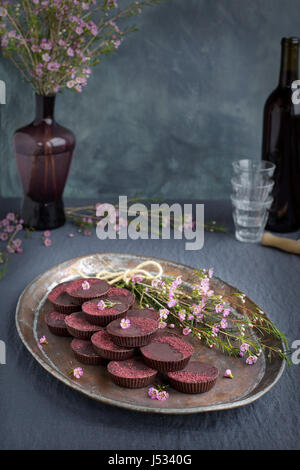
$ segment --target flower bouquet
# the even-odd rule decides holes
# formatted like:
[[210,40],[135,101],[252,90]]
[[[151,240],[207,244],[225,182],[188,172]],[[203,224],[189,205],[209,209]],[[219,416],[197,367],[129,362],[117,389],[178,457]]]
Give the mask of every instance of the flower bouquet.
[[62,196],[70,167],[75,146],[75,138],[72,132],[58,124],[54,118],[55,95],[66,88],[81,93],[91,74],[91,68],[118,49],[126,35],[136,30],[135,26],[128,26],[124,20],[142,12],[143,7],[157,4],[161,0],[136,1],[121,9],[116,0],[88,0],[84,1],[72,0],[21,0],[17,2],[0,0],[0,37],[3,54],[14,64],[26,81],[30,83],[36,95],[36,115],[33,123],[16,131],[14,138],[14,150],[25,197],[22,206],[22,216],[25,226],[30,226],[40,230],[55,228],[63,224],[65,220]]

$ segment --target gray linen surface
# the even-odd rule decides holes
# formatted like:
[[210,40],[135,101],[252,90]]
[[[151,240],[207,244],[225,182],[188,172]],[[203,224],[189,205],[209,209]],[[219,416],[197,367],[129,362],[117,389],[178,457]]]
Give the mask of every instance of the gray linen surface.
[[[56,264],[73,257],[98,252],[111,252],[134,253],[170,259],[197,267],[214,267],[217,276],[242,290],[265,310],[280,329],[287,332],[290,342],[300,338],[300,257],[257,245],[239,243],[234,239],[230,204],[226,201],[213,201],[205,203],[206,219],[225,224],[230,228],[229,233],[206,233],[204,247],[200,252],[184,251],[184,241],[130,241],[99,241],[94,232],[91,237],[83,237],[69,224],[52,232],[53,245],[50,249],[43,246],[40,233],[34,233],[31,239],[24,241],[24,254],[12,256],[6,277],[0,281],[1,304],[0,321],[0,339],[7,343],[7,364],[0,367],[0,449],[151,449],[168,450],[207,449],[299,449],[300,409],[300,365],[287,369],[278,384],[267,394],[255,403],[245,407],[228,411],[186,416],[163,416],[138,413],[98,403],[70,389],[48,374],[33,358],[21,343],[15,328],[15,308],[19,296],[28,283],[41,273]],[[0,200],[0,214],[1,218],[9,211],[18,209],[18,200]],[[71,232],[77,233],[72,240],[66,235]],[[292,235],[299,238],[299,234]]]

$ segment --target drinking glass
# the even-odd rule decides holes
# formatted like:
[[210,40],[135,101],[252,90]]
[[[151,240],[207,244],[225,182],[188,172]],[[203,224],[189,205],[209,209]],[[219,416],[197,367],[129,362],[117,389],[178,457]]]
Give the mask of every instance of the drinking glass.
[[255,243],[260,241],[264,231],[267,222],[269,210],[273,201],[271,194],[275,183],[272,179],[275,169],[275,165],[266,161],[257,161],[245,159],[233,162],[234,175],[231,181],[233,192],[231,196],[231,200],[233,205],[233,217],[235,225],[235,235],[237,239],[242,242],[250,242]]

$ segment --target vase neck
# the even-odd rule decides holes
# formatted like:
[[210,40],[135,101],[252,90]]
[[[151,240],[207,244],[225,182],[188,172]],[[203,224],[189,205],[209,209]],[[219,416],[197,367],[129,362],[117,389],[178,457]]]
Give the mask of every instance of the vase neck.
[[55,101],[56,95],[47,96],[35,94],[36,104],[36,108],[35,121],[36,123],[44,120],[48,122],[47,123],[51,124],[54,120],[54,115]]

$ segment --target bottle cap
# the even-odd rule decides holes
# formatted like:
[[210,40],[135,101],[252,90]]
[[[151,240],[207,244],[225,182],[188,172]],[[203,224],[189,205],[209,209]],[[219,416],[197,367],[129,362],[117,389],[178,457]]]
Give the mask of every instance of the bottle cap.
[[299,45],[300,41],[300,39],[297,37],[291,37],[287,38],[286,37],[282,38],[282,42],[281,40],[282,45]]

